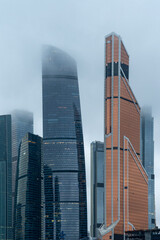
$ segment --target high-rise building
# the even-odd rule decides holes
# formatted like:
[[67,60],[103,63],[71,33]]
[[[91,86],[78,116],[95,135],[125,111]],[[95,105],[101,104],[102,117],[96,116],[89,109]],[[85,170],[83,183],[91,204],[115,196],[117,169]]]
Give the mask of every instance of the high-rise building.
[[15,233],[14,231],[15,240],[25,240],[34,239],[39,240],[43,239],[42,237],[43,221],[43,209],[42,205],[43,197],[42,187],[43,182],[43,178],[42,171],[43,173],[42,156],[42,138],[36,135],[30,134],[32,133],[27,133],[25,137],[22,140],[20,147],[19,152],[16,182],[16,188],[15,211],[15,226],[14,224]]
[[2,115],[4,116],[0,116],[0,239],[3,240],[12,240],[12,157],[11,136],[11,115]]
[[105,157],[104,192],[105,219],[104,225],[98,230],[104,240],[115,239],[125,239],[125,232],[134,229],[148,229],[148,177],[140,159],[140,107],[130,86],[129,81],[129,56],[123,43],[120,36],[114,33],[112,33],[105,38],[105,64],[106,68],[105,85],[105,124],[105,131],[104,142],[106,151],[105,152]]
[[160,229],[156,228],[155,229],[143,230],[138,230],[130,231],[126,232],[126,240],[159,240],[160,238]]
[[22,139],[28,132],[33,133],[33,113],[23,110],[15,110],[11,113],[12,117],[12,215],[14,218],[14,209],[15,191],[16,174],[17,168],[18,155],[19,147],[20,143]]
[[58,240],[65,238],[65,240],[78,240],[87,237],[87,211],[86,188],[85,162],[84,153],[84,147],[82,129],[81,115],[78,82],[76,62],[69,55],[57,48],[49,46],[44,46],[43,51],[42,67],[43,89],[43,136],[44,142],[43,146],[44,166],[44,178],[45,200],[45,225],[46,239]]
[[97,141],[91,143],[91,230],[90,228],[91,237],[97,237],[97,233],[96,231],[104,222],[104,143]]
[[147,107],[143,107],[141,113],[141,157],[143,165],[146,170],[148,174],[148,225],[149,229],[151,229],[155,228],[156,224],[155,219],[155,197],[154,170],[154,148],[153,131],[154,121],[152,115],[151,108]]

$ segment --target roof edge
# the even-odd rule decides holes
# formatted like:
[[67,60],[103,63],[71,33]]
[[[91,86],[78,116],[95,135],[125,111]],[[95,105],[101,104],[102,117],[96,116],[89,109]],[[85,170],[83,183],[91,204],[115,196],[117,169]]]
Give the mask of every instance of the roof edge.
[[115,36],[119,38],[119,41],[120,39],[122,43],[129,58],[129,56],[128,52],[122,40],[121,36],[114,32],[110,32],[112,33],[105,35],[105,39],[111,36]]

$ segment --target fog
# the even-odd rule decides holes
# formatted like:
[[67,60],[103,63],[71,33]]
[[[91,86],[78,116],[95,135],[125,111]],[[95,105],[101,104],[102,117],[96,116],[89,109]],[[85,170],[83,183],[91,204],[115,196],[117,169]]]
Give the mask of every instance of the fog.
[[160,33],[160,0],[138,0],[71,0],[0,0],[0,110],[0,114],[10,113],[13,109],[25,109],[34,112],[34,125],[36,134],[42,135],[42,99],[41,56],[41,44],[49,44],[58,47],[67,52],[76,60],[78,68],[83,128],[85,143],[86,164],[87,170],[87,178],[88,200],[90,199],[89,194],[90,172],[90,143],[95,140],[99,140],[103,141],[103,118],[104,76],[104,36],[109,33],[114,31],[121,36],[124,43],[130,56],[130,83],[137,99],[141,106],[148,104],[152,107],[155,124],[154,128],[155,152],[156,195],[156,209],[157,225],[160,225],[160,213],[159,209],[160,197],[160,163],[159,159],[160,153],[160,83],[159,75],[160,63],[160,49],[159,45]]

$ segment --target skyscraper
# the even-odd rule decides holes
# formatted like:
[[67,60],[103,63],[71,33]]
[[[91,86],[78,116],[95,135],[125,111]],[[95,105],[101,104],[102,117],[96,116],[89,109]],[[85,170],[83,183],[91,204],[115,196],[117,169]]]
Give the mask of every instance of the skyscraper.
[[2,115],[4,116],[0,116],[0,239],[3,240],[12,240],[12,159],[11,138],[11,115]]
[[42,200],[43,202],[42,193],[42,182],[43,184],[42,175],[43,168],[42,161],[42,140],[40,136],[34,135],[28,132],[22,140],[20,147],[19,153],[17,173],[16,182],[15,219],[15,231],[14,236],[15,234],[15,240],[25,240],[34,239],[39,240],[43,239],[41,233],[42,235],[43,223],[43,215]]
[[91,143],[91,227],[90,231],[91,233],[91,237],[97,237],[96,229],[100,227],[104,222],[104,143],[97,141]]
[[44,162],[45,214],[45,223],[46,239],[58,240],[65,236],[65,240],[78,240],[87,236],[87,211],[86,188],[85,163],[81,116],[79,93],[77,71],[76,62],[69,55],[57,48],[49,46],[44,46],[43,51],[42,67],[43,89],[43,134],[44,142],[43,146]]
[[105,183],[104,187],[105,193],[105,222],[104,226],[99,229],[99,232],[105,240],[114,239],[124,239],[125,235],[125,232],[133,229],[148,229],[148,177],[139,157],[140,157],[140,107],[130,86],[129,81],[129,57],[125,47],[120,37],[114,33],[112,33],[105,38],[105,64],[106,68],[105,85],[105,123],[104,121],[105,131],[104,142],[106,151],[105,152]]
[[33,113],[23,110],[15,110],[11,113],[12,117],[12,216],[14,216],[14,209],[15,191],[16,173],[17,169],[18,153],[19,146],[22,139],[28,132],[33,133]]
[[148,174],[148,223],[149,229],[151,229],[155,228],[155,198],[154,173],[154,148],[153,131],[154,121],[152,115],[151,108],[147,107],[143,107],[141,113],[141,156],[142,162]]

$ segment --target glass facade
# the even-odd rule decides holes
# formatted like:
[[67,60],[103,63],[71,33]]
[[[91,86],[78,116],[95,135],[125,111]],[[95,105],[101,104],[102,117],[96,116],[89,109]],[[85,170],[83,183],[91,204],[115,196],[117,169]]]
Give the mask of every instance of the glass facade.
[[138,240],[136,239],[141,240],[159,240],[160,238],[160,229],[156,228],[143,231],[145,230],[130,231],[126,233],[126,240]]
[[155,189],[154,170],[154,145],[153,134],[154,124],[154,120],[152,116],[151,108],[147,107],[143,107],[141,113],[141,156],[142,162],[148,174],[148,223],[149,229],[154,229],[156,225],[155,216]]
[[42,237],[43,223],[43,207],[42,203],[43,199],[42,184],[43,183],[42,176],[43,165],[42,164],[42,150],[41,152],[42,144],[42,140],[39,136],[28,133],[22,140],[20,147],[17,167],[16,188],[15,211],[15,231],[14,236],[15,234],[15,240],[25,240],[34,239],[39,240],[43,239]]
[[15,110],[11,113],[12,117],[12,216],[14,216],[14,210],[15,192],[16,174],[17,169],[18,153],[19,146],[22,139],[28,132],[33,133],[33,113],[27,111],[21,110]]
[[44,46],[43,51],[42,67],[43,89],[43,133],[44,177],[45,201],[45,234],[46,239],[59,240],[59,239],[74,240],[78,240],[87,236],[87,211],[86,188],[85,163],[81,116],[79,93],[77,72],[76,63],[69,55],[56,48],[48,46]]
[[148,177],[140,159],[140,107],[136,98],[129,84],[129,56],[120,36],[114,33],[112,33],[105,38],[105,65],[106,69],[105,76],[105,91],[104,102],[105,110],[104,123],[105,129],[104,133],[105,159],[104,192],[105,210],[104,225],[99,228],[99,233],[105,240],[114,239],[124,239],[125,235],[125,232],[133,229],[148,229]]
[[0,116],[0,239],[3,240],[12,240],[12,164],[11,133],[11,116],[9,115],[3,115],[5,116]]
[[104,143],[97,141],[91,143],[91,230],[90,228],[91,233],[91,237],[97,237],[96,230],[98,228],[104,223]]

